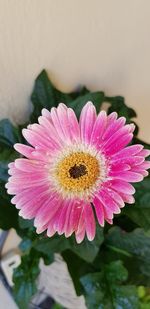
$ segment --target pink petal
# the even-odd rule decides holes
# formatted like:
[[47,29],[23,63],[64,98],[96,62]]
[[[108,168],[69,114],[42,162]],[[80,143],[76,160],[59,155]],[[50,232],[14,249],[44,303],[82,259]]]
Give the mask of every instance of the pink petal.
[[42,148],[48,150],[50,149],[53,150],[57,149],[57,147],[53,142],[53,141],[49,139],[44,136],[43,135],[40,131],[40,134],[38,131],[38,133],[34,131],[28,129],[24,129],[23,128],[22,133],[24,137],[28,142],[30,144],[35,147],[38,146],[44,147]]
[[113,224],[113,220],[108,218],[105,218],[105,219],[111,226]]
[[95,122],[91,136],[91,138],[90,142],[96,146],[99,146],[99,144],[102,138],[103,134],[105,131],[107,123],[107,116],[105,111],[101,111],[97,117],[96,121]]
[[122,128],[125,123],[125,121],[126,121],[124,117],[121,117],[115,121],[113,121],[110,125],[109,122],[109,115],[108,117],[108,125],[106,130],[103,136],[103,140],[108,140],[112,135],[113,134],[121,128]]
[[47,235],[50,237],[54,235],[57,230],[56,231],[56,226],[57,218],[59,217],[61,209],[62,202],[61,200],[59,204],[58,202],[58,206],[56,211],[53,215],[51,219],[49,221],[47,225],[48,227],[47,231]]
[[53,141],[54,142],[55,140],[55,144],[58,144],[56,145],[61,147],[63,145],[62,141],[55,128],[52,122],[47,119],[46,117],[40,116],[38,119],[39,123],[45,130],[50,137]]
[[38,171],[43,171],[45,167],[45,166],[42,162],[35,160],[30,160],[22,158],[20,158],[15,160],[15,167],[22,171],[29,173]]
[[[31,206],[31,204],[29,208],[21,208],[21,210],[19,212],[19,216],[20,216],[25,219],[29,219],[27,220],[33,219],[36,215],[37,212],[40,207],[40,206],[38,203],[33,209]],[[29,206],[29,203],[26,205]]]
[[[114,218],[113,217],[113,210],[111,208],[107,207],[107,206],[104,201],[102,201],[100,194],[96,194],[96,197],[99,201],[103,208],[104,213],[104,217],[106,220],[106,217],[110,219]],[[98,201],[97,202],[98,204]]]
[[9,173],[13,179],[14,177],[18,179],[19,178],[33,179],[37,178],[38,179],[41,177],[46,176],[48,175],[47,171],[43,169],[44,170],[38,170],[38,169],[35,171],[28,172],[20,170],[15,167],[16,168],[12,168],[8,171],[12,171]]
[[133,204],[135,201],[134,197],[131,195],[126,194],[122,193],[121,194],[121,195],[124,201],[125,202],[129,204]]
[[54,225],[54,226],[58,233],[60,235],[65,232],[68,237],[73,233],[74,229],[74,222],[72,222],[71,217],[72,212],[74,209],[75,204],[74,201],[70,200],[64,200],[61,208],[60,213]]
[[114,190],[111,189],[113,188],[107,188],[106,186],[105,190],[106,194],[108,194],[109,197],[113,200],[114,200],[114,203],[115,201],[120,208],[121,208],[125,206],[124,202],[121,196],[122,195],[120,195]]
[[56,108],[53,107],[51,110],[51,116],[53,123],[54,126],[57,132],[57,133],[63,142],[64,140],[65,142],[66,137],[63,130],[61,122],[60,118],[59,120],[59,115]]
[[121,171],[126,171],[130,170],[130,165],[118,162],[114,162],[116,163],[112,163],[110,166],[110,168],[109,175],[111,176],[116,175],[114,174],[120,171],[123,172]]
[[8,165],[8,168],[11,169],[15,167],[15,166],[14,162],[10,162]]
[[150,156],[150,150],[146,149],[142,149],[138,154],[140,156],[146,157]]
[[40,178],[37,178],[36,174],[35,176],[33,175],[32,177],[28,177],[28,173],[27,176],[27,177],[22,176],[18,177],[12,176],[9,178],[9,182],[8,182],[11,187],[11,183],[12,185],[18,187],[16,186],[20,186],[22,190],[23,189],[30,187],[40,186],[44,184],[46,184],[47,186],[48,179],[49,178],[42,175],[41,176]]
[[130,171],[126,171],[122,172],[119,171],[118,173],[116,172],[114,177],[117,179],[118,179],[128,182],[139,182],[143,180],[143,176],[141,174],[134,172]]
[[75,200],[72,205],[70,214],[69,223],[69,229],[74,230],[72,231],[76,231],[78,227],[80,216],[82,209],[82,202],[77,202],[79,201],[75,202]]
[[95,207],[96,215],[99,223],[103,228],[104,224],[104,214],[103,205],[97,197],[95,196],[93,201],[94,209]]
[[93,104],[89,101],[83,108],[81,112],[80,119],[79,123],[81,132],[81,139],[84,143],[85,142],[89,143],[90,141],[92,130],[95,123],[96,117],[96,110]]
[[70,237],[73,232],[73,226],[70,226],[70,216],[73,204],[73,202],[71,199],[70,201],[66,201],[68,204],[66,215],[65,220],[64,228],[64,232],[66,237]]
[[108,115],[108,125],[110,126],[112,123],[117,121],[121,122],[122,126],[125,125],[126,121],[126,118],[122,116],[118,118],[118,114],[116,112],[112,112],[112,113]]
[[20,209],[21,207],[29,201],[31,200],[36,201],[36,203],[45,197],[48,198],[50,194],[50,191],[45,189],[45,186],[43,190],[43,187],[41,187],[37,189],[33,189],[31,188],[25,191],[25,190],[20,192],[15,196],[12,198],[11,202],[12,204],[16,204],[16,208]]
[[64,233],[65,225],[67,225],[66,219],[68,219],[68,215],[66,218],[67,211],[69,216],[69,214],[68,210],[70,210],[70,204],[68,200],[67,200],[65,201],[64,201],[61,207],[60,213],[54,226],[59,235],[62,235]]
[[86,203],[84,206],[85,223],[85,226],[87,237],[91,242],[94,239],[96,231],[95,222],[94,216],[91,204],[90,203]]
[[109,139],[108,139],[103,143],[103,147],[105,147],[105,150],[109,150],[113,145],[114,147],[114,144],[120,144],[120,143],[124,138],[125,136],[129,136],[131,133],[131,125],[127,125],[123,127],[113,134],[113,131],[112,134]]
[[105,209],[108,208],[112,211],[112,213],[118,214],[119,212],[120,214],[120,207],[119,209],[118,205],[110,195],[108,195],[108,190],[102,189],[104,190],[100,190],[99,195],[97,195],[99,199],[103,205]]
[[67,109],[66,105],[65,105],[61,103],[58,105],[57,112],[57,113],[59,120],[64,136],[66,140],[66,142],[70,142],[71,141],[70,126],[70,121],[68,117]]
[[36,229],[36,233],[39,234],[44,233],[42,232],[46,231],[47,227],[48,229],[48,225],[46,222],[46,224],[42,226],[38,226]]
[[123,135],[121,138],[121,135],[118,135],[118,138],[114,140],[108,144],[107,148],[104,148],[105,151],[107,155],[113,155],[113,154],[118,152],[123,148],[130,142],[131,142],[132,138],[133,138],[133,134],[131,133],[127,133],[129,134]]
[[80,132],[79,125],[78,121],[74,112],[71,108],[68,108],[67,111],[70,125],[70,129],[71,139],[74,141],[78,142],[80,139]]
[[[51,153],[47,151],[48,152],[42,151],[33,151],[32,154],[32,159],[35,160],[42,161],[46,163],[48,163],[50,161],[50,157],[52,157],[52,153]],[[54,156],[54,151],[53,154]]]
[[29,201],[25,204],[23,206],[19,212],[19,215],[23,217],[25,219],[30,219],[34,218],[37,214],[38,211],[41,207],[47,200],[48,199],[44,198],[40,200],[39,199],[37,203],[36,200],[31,200]]
[[128,157],[118,158],[112,158],[112,163],[115,167],[117,163],[118,164],[125,164],[134,165],[138,165],[142,163],[143,161],[144,163],[144,157],[140,156],[128,156],[130,157],[126,156]]
[[113,214],[112,210],[105,206],[105,208],[103,204],[104,214],[105,219],[107,222],[107,218],[108,219],[112,220],[114,216],[114,212]]
[[147,161],[143,162],[140,166],[141,168],[146,170],[150,168],[150,161]]
[[50,120],[51,120],[51,115],[49,111],[45,108],[43,108],[41,112],[43,116]]
[[82,211],[80,213],[80,217],[77,229],[75,232],[75,235],[77,243],[81,243],[83,240],[85,236],[85,228],[84,213],[84,207],[82,207]]
[[141,165],[137,166],[133,166],[131,170],[131,171],[141,174],[145,177],[149,175],[149,173],[141,167]]
[[116,191],[123,192],[121,193],[134,194],[135,192],[135,191],[134,187],[130,184],[124,181],[125,180],[117,179],[113,179],[109,182],[107,182],[103,185],[106,186],[110,187],[110,189],[114,189]]
[[75,233],[76,240],[79,245],[83,240],[85,237],[85,228],[84,223],[80,230]]
[[[113,112],[107,116],[108,120],[108,126],[110,126],[117,120],[118,114],[115,112]],[[125,121],[126,121],[126,120],[125,119]]]
[[114,159],[116,156],[116,159],[129,157],[133,155],[137,155],[143,148],[143,146],[138,144],[136,145],[129,146],[125,148],[120,150],[119,152],[114,154],[113,157]]
[[47,235],[48,237],[52,237],[56,232],[52,225],[50,224],[49,223],[47,231]]
[[56,197],[52,195],[50,195],[47,199],[43,205],[38,211],[36,215],[36,217],[34,221],[34,227],[43,226],[48,223],[55,214],[56,212],[60,207],[60,203]]
[[31,147],[23,144],[16,143],[14,146],[15,150],[17,151],[24,156],[28,158],[32,158],[32,153],[34,149],[34,148]]

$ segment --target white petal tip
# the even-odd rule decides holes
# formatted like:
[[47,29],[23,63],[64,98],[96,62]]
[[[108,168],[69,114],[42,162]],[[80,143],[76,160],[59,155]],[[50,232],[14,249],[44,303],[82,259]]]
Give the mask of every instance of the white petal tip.
[[130,125],[131,132],[134,132],[135,128],[135,125],[133,123],[131,124]]
[[90,236],[92,235],[87,235],[87,237],[89,241],[93,241],[95,237],[95,235],[93,236],[94,235]]
[[44,107],[41,111],[41,113],[43,116],[47,115],[48,112],[49,114],[49,111],[45,108]]

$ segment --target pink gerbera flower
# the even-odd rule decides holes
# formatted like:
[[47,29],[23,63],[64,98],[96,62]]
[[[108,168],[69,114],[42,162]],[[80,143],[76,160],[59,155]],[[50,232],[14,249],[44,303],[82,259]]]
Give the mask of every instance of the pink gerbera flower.
[[27,141],[31,146],[20,144],[14,146],[16,150],[27,158],[20,158],[9,164],[9,174],[11,175],[6,186],[10,195],[16,195],[12,198],[12,202],[20,210],[19,215],[27,219],[35,218],[34,223],[38,234],[46,230],[49,237],[53,235],[57,232],[60,235],[64,233],[68,238],[74,231],[77,242],[80,243],[84,238],[86,233],[88,239],[93,240],[95,236],[95,220],[93,210],[94,207],[99,224],[103,227],[105,220],[112,225],[113,215],[119,213],[125,202],[130,203],[134,202],[133,194],[135,193],[135,188],[129,183],[141,181],[148,174],[146,170],[150,167],[150,162],[145,161],[145,157],[150,154],[148,150],[143,149],[143,145],[134,145],[126,147],[132,140],[134,128],[134,124],[129,124],[125,125],[125,118],[121,117],[117,119],[117,113],[114,112],[107,116],[106,111],[101,111],[97,116],[94,105],[89,101],[82,110],[79,122],[79,124],[73,110],[61,103],[57,108],[52,107],[51,112],[43,108],[42,115],[38,120],[39,124],[35,124],[29,125],[27,129],[23,129],[23,135]]

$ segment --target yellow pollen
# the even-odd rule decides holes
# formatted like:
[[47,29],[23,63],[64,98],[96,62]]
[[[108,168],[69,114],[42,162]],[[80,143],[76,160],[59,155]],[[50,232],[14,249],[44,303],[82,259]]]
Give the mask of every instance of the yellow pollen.
[[56,170],[56,177],[59,183],[63,189],[64,190],[68,192],[75,192],[77,193],[82,192],[93,187],[100,174],[99,164],[97,158],[88,153],[80,152],[76,152],[69,155],[63,159],[58,163],[55,172]]

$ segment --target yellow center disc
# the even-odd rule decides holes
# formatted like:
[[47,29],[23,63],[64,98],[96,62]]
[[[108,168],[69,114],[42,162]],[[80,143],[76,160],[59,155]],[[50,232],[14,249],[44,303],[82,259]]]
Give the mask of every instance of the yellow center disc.
[[65,191],[72,192],[82,192],[93,187],[96,182],[98,178],[100,173],[99,164],[97,158],[88,153],[80,152],[76,152],[69,155],[63,159],[58,163],[55,172],[56,170],[56,177],[59,183],[63,189]]

